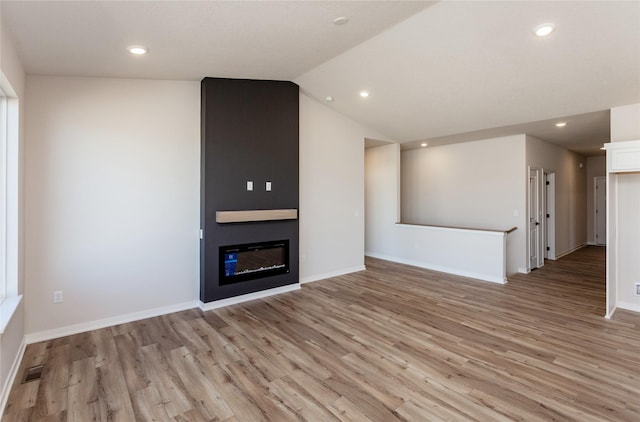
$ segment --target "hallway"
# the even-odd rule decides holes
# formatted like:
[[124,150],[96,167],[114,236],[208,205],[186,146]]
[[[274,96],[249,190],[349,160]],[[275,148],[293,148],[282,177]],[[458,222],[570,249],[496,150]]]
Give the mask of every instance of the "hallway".
[[[562,299],[561,306],[575,306],[582,311],[600,316],[605,316],[606,286],[606,248],[598,246],[587,246],[557,260],[545,260],[543,267],[535,270],[528,274],[515,274],[508,277],[510,287],[515,287],[521,284],[535,283],[537,289],[530,294],[548,294],[550,302],[554,296]],[[575,290],[576,294],[573,299],[570,294],[571,290]]]

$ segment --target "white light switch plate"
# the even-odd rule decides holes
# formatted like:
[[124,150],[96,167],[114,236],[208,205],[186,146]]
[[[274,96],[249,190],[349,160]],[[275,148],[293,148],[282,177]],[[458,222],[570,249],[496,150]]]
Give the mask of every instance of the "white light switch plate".
[[265,187],[266,191],[271,191],[272,189],[272,183],[269,181],[268,180],[265,184]]
[[246,187],[247,185],[247,191],[253,191],[253,181],[247,181]]

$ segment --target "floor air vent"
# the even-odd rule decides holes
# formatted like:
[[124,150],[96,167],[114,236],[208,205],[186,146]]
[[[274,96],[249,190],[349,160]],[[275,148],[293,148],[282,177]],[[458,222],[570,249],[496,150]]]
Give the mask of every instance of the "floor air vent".
[[38,380],[41,378],[44,365],[39,365],[31,367],[30,367],[25,370],[22,383],[24,384],[25,383],[33,381]]

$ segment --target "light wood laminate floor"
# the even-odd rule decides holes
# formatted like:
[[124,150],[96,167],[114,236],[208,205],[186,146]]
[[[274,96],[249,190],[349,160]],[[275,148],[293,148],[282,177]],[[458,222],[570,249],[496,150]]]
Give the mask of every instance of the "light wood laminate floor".
[[368,258],[367,271],[307,284],[299,291],[207,312],[192,310],[29,345],[21,369],[44,363],[43,379],[13,386],[3,421],[282,421],[297,420],[320,421],[436,421],[440,420],[521,421],[640,421],[640,314],[618,311],[612,320],[605,320],[604,248],[588,247],[526,275],[513,275],[507,285],[496,285]]

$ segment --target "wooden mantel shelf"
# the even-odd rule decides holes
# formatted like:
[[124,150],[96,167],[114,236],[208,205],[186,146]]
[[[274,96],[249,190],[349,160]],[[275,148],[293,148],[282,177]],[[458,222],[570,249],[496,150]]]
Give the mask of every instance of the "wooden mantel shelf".
[[298,219],[298,209],[272,209],[270,210],[250,210],[228,211],[216,211],[216,223],[222,223],[254,222],[261,221],[286,220]]

